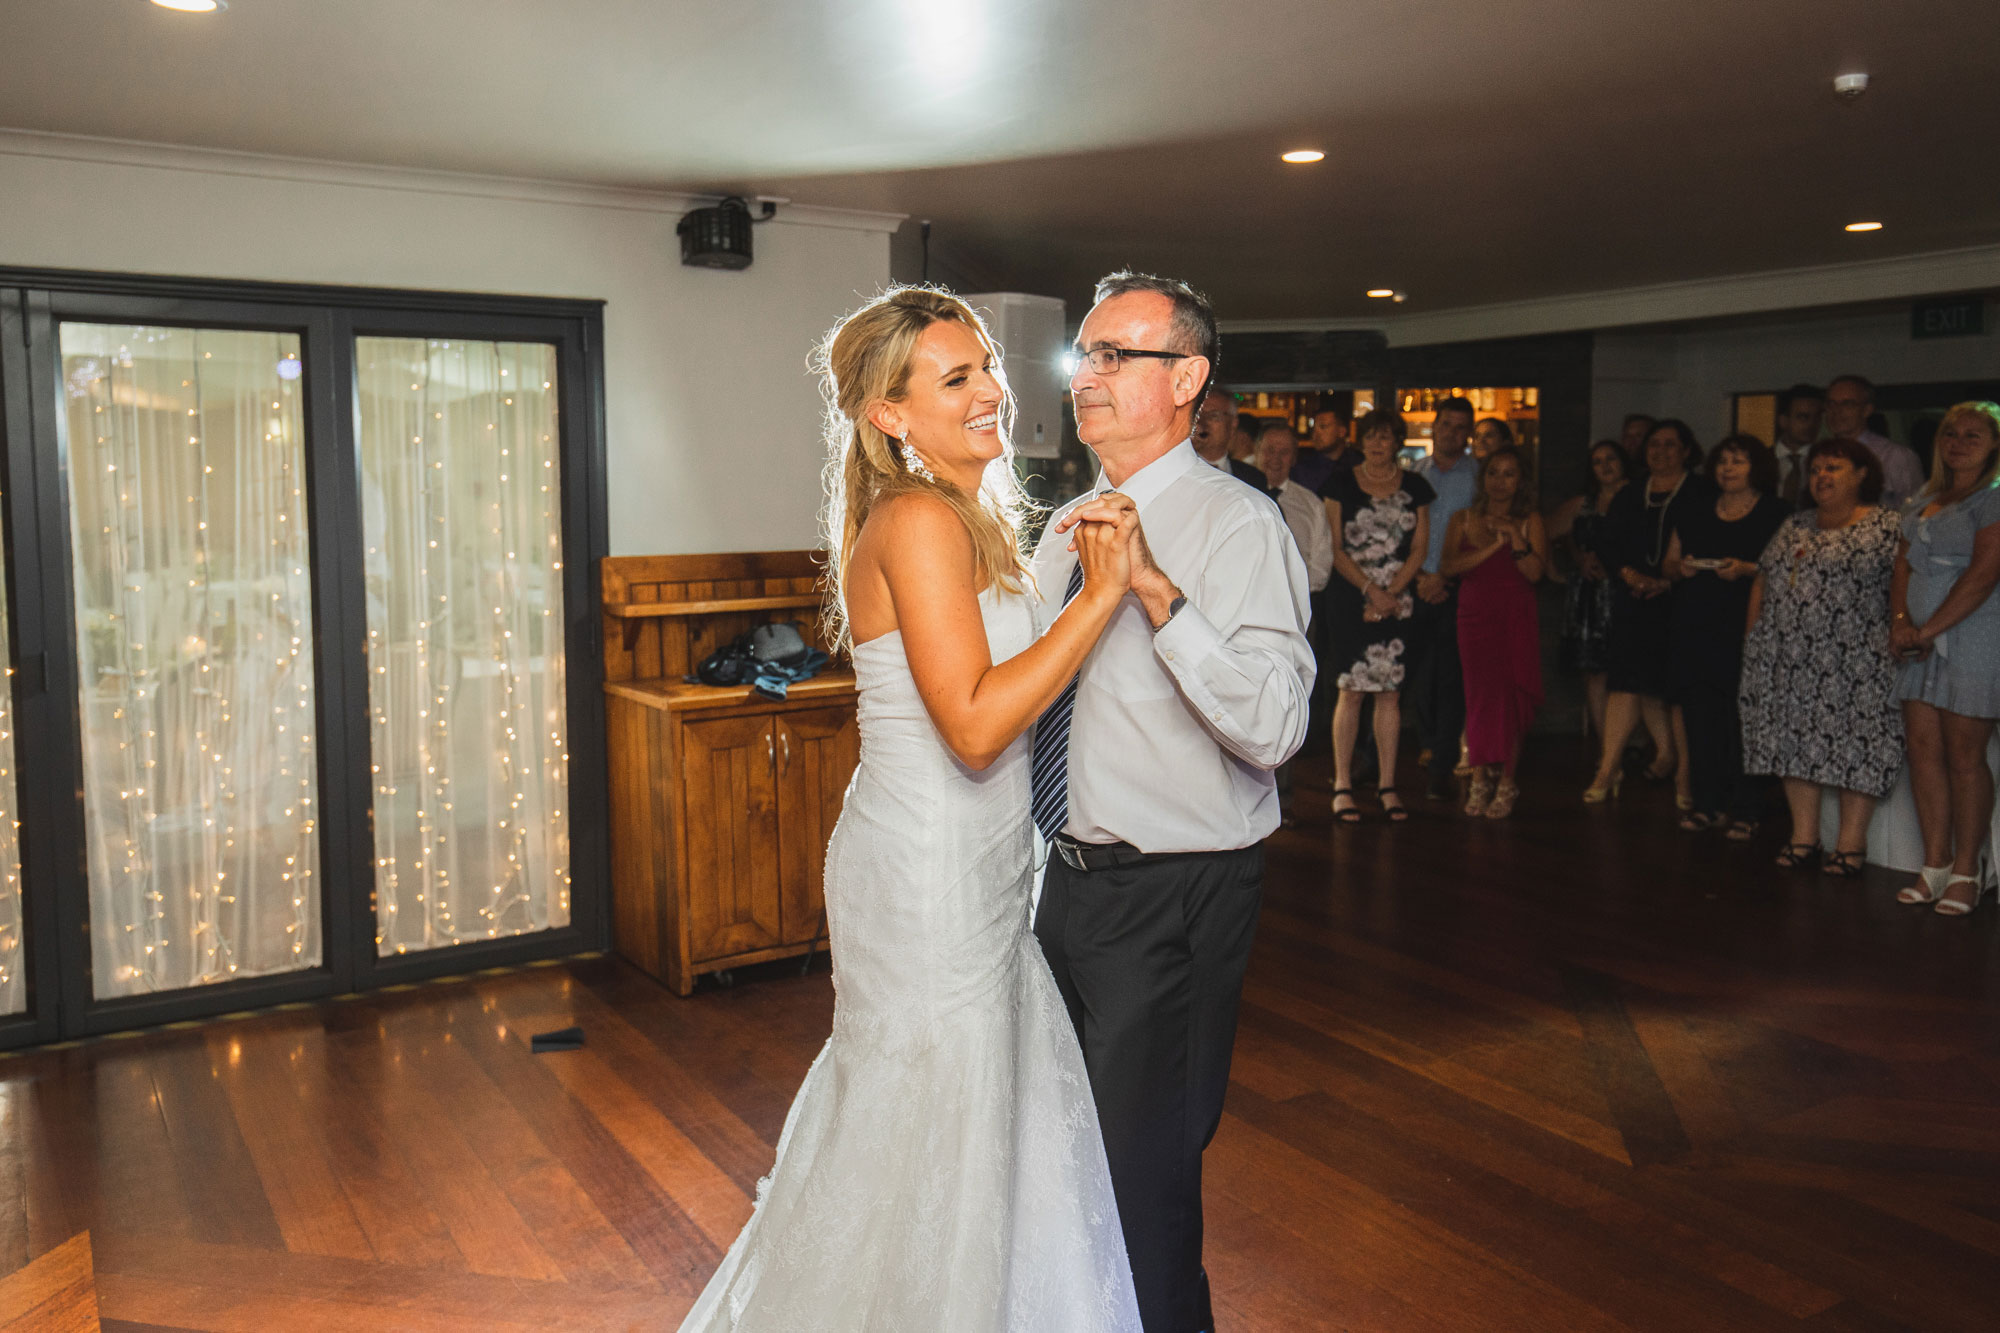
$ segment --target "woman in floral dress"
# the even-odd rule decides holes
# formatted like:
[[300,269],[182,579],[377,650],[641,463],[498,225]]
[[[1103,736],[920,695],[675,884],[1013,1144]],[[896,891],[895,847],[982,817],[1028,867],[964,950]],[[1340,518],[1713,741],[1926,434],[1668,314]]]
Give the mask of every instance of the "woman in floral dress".
[[1364,416],[1357,424],[1363,458],[1353,469],[1337,473],[1323,493],[1330,525],[1336,534],[1335,576],[1328,585],[1330,656],[1321,669],[1333,675],[1338,694],[1333,723],[1336,776],[1332,808],[1340,822],[1359,822],[1361,814],[1352,789],[1351,770],[1365,696],[1374,698],[1374,733],[1379,759],[1379,792],[1385,814],[1395,822],[1409,817],[1394,785],[1400,725],[1400,691],[1404,677],[1405,637],[1414,606],[1409,587],[1417,576],[1428,545],[1428,507],[1436,495],[1428,481],[1401,468],[1397,456],[1404,434],[1401,417],[1379,409]]
[[[1891,791],[1903,763],[1903,722],[1894,694],[1898,663],[1890,651],[1889,592],[1899,537],[1898,513],[1879,507],[1884,473],[1872,450],[1852,440],[1832,439],[1819,442],[1807,456],[1808,480],[1815,508],[1785,519],[1763,553],[1752,588],[1739,695],[1746,772],[1782,777],[1792,821],[1791,839],[1777,859],[1786,869],[1820,864],[1824,873],[1850,879],[1860,875],[1874,803]],[[1839,824],[1833,850],[1821,855],[1820,804],[1826,787],[1839,791]]]

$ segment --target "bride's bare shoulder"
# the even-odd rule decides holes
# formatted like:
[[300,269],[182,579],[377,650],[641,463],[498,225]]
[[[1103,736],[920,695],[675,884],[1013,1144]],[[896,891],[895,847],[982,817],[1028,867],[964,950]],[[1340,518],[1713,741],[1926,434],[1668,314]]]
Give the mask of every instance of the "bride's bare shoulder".
[[969,560],[973,549],[972,536],[959,514],[942,497],[913,491],[884,499],[868,516],[857,539],[857,558],[865,548],[872,558],[889,566],[907,559],[928,565],[956,556]]

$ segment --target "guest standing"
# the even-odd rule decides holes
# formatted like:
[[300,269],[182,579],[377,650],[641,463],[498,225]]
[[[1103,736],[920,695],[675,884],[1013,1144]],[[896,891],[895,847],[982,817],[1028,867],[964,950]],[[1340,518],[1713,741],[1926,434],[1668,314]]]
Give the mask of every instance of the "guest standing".
[[1478,421],[1469,440],[1469,447],[1475,459],[1482,461],[1500,447],[1514,445],[1515,439],[1511,427],[1501,418],[1489,417]]
[[1692,832],[1722,824],[1732,839],[1747,840],[1756,830],[1760,788],[1743,773],[1741,725],[1737,701],[1749,600],[1760,557],[1782,521],[1793,509],[1774,494],[1778,472],[1771,450],[1753,435],[1726,436],[1709,454],[1705,474],[1715,498],[1683,515],[1670,540],[1664,568],[1677,587],[1672,602],[1669,670],[1671,690],[1684,715],[1693,808],[1680,816],[1680,828]]
[[1451,518],[1442,572],[1459,580],[1457,628],[1461,660],[1477,664],[1465,676],[1467,757],[1472,769],[1466,815],[1507,819],[1518,799],[1517,768],[1521,743],[1543,699],[1537,609],[1533,586],[1547,567],[1547,539],[1541,516],[1534,510],[1528,464],[1519,450],[1510,443],[1496,448],[1482,460],[1472,504]]
[[1395,787],[1398,742],[1401,730],[1400,693],[1405,683],[1405,658],[1415,607],[1410,585],[1419,578],[1429,545],[1430,509],[1437,495],[1427,480],[1400,467],[1397,458],[1403,437],[1401,418],[1391,412],[1379,410],[1364,415],[1357,424],[1363,461],[1335,475],[1323,505],[1335,537],[1334,578],[1327,584],[1329,669],[1336,674],[1337,697],[1333,726],[1336,773],[1332,809],[1340,822],[1358,822],[1362,816],[1353,792],[1352,768],[1364,699],[1373,698],[1380,800],[1391,821],[1407,820],[1408,812]]
[[1820,437],[1825,395],[1819,388],[1805,384],[1797,384],[1777,396],[1774,450],[1778,475],[1774,492],[1789,509],[1811,508],[1811,497],[1806,482],[1807,456]]
[[1839,824],[1834,850],[1823,857],[1824,873],[1852,879],[1861,873],[1868,822],[1875,803],[1892,789],[1902,762],[1903,726],[1895,701],[1896,662],[1889,652],[1888,600],[1898,536],[1897,515],[1878,506],[1883,486],[1881,466],[1872,451],[1852,439],[1829,439],[1816,445],[1809,458],[1808,483],[1816,508],[1785,519],[1761,557],[1751,593],[1740,691],[1746,772],[1782,777],[1792,828],[1777,864],[1792,869],[1821,861],[1820,805],[1823,788],[1839,791]]
[[1897,509],[1926,484],[1921,462],[1909,447],[1896,442],[1869,427],[1874,411],[1875,388],[1870,380],[1858,374],[1844,374],[1829,382],[1825,403],[1826,428],[1830,437],[1856,439],[1876,456],[1884,478],[1883,507]]
[[1991,596],[2000,576],[2000,404],[1970,401],[1951,407],[1937,429],[1931,478],[1905,511],[1890,596],[1892,646],[1906,661],[1895,688],[1903,708],[1911,785],[1925,848],[1919,879],[1897,895],[1904,903],[1935,903],[1935,911],[1949,915],[1969,914],[1983,895],[1992,875],[1981,876],[1980,859],[1993,815],[1994,785],[1986,754],[2000,708],[2000,600]]
[[1234,400],[1225,392],[1212,389],[1205,397],[1195,418],[1191,442],[1198,457],[1216,469],[1229,472],[1237,478],[1261,489],[1265,488],[1264,472],[1253,463],[1230,457],[1230,451],[1234,438],[1236,416]]
[[1618,493],[1598,531],[1598,554],[1612,577],[1613,609],[1607,645],[1608,702],[1599,767],[1583,799],[1594,804],[1616,795],[1621,783],[1625,747],[1643,712],[1658,747],[1647,777],[1675,781],[1678,806],[1691,808],[1682,721],[1670,704],[1669,657],[1672,583],[1665,577],[1664,560],[1675,527],[1687,514],[1711,502],[1706,481],[1694,473],[1702,453],[1688,425],[1674,418],[1657,422],[1646,440],[1647,479]]
[[1466,452],[1475,413],[1470,401],[1453,395],[1436,406],[1430,454],[1413,470],[1435,491],[1429,518],[1427,551],[1415,587],[1417,601],[1409,638],[1413,641],[1411,694],[1421,746],[1430,752],[1426,797],[1435,800],[1454,799],[1453,771],[1458,757],[1465,712],[1463,676],[1457,641],[1456,585],[1439,571],[1449,517],[1469,504],[1476,483],[1477,463]]
[[1322,496],[1336,471],[1352,468],[1358,460],[1347,444],[1347,424],[1338,411],[1328,407],[1316,412],[1311,419],[1311,434],[1297,451],[1298,456],[1290,478],[1310,491]]
[[1626,458],[1629,470],[1635,473],[1645,470],[1645,443],[1655,427],[1655,417],[1642,413],[1630,413],[1622,420],[1619,445]]
[[1606,694],[1606,641],[1612,609],[1612,586],[1596,550],[1597,530],[1613,499],[1629,480],[1624,453],[1616,441],[1603,440],[1592,447],[1582,492],[1564,501],[1549,518],[1548,530],[1553,551],[1562,558],[1555,571],[1565,586],[1560,651],[1563,669],[1583,676],[1591,737],[1601,738],[1604,730]]

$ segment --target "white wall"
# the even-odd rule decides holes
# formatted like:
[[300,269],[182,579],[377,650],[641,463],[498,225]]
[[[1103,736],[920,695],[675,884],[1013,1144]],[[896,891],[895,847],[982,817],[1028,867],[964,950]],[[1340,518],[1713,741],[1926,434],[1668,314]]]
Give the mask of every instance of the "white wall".
[[1731,398],[1735,393],[1777,391],[1799,382],[1822,385],[1837,373],[1860,373],[1881,385],[2000,378],[2000,330],[1990,329],[1984,336],[1915,340],[1910,335],[1910,303],[1900,302],[1877,309],[1823,313],[1805,311],[1672,332],[1601,331],[1594,342],[1592,417],[1593,438],[1615,437],[1624,414],[1634,411],[1685,419],[1705,444],[1728,432],[1731,422]]
[[839,315],[887,281],[893,216],[791,206],[755,231],[755,264],[741,273],[681,267],[673,224],[691,202],[683,196],[308,163],[0,131],[0,264],[604,299],[609,517],[612,554],[675,553],[804,547],[816,544],[820,457],[819,396],[804,364],[812,344]]

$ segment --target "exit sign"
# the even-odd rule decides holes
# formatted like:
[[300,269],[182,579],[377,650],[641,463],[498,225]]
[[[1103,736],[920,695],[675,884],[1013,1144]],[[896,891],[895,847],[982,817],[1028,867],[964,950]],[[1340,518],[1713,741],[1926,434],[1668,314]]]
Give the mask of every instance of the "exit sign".
[[1979,335],[1984,332],[1984,295],[1975,294],[1915,301],[1912,308],[1912,336],[1916,339]]

